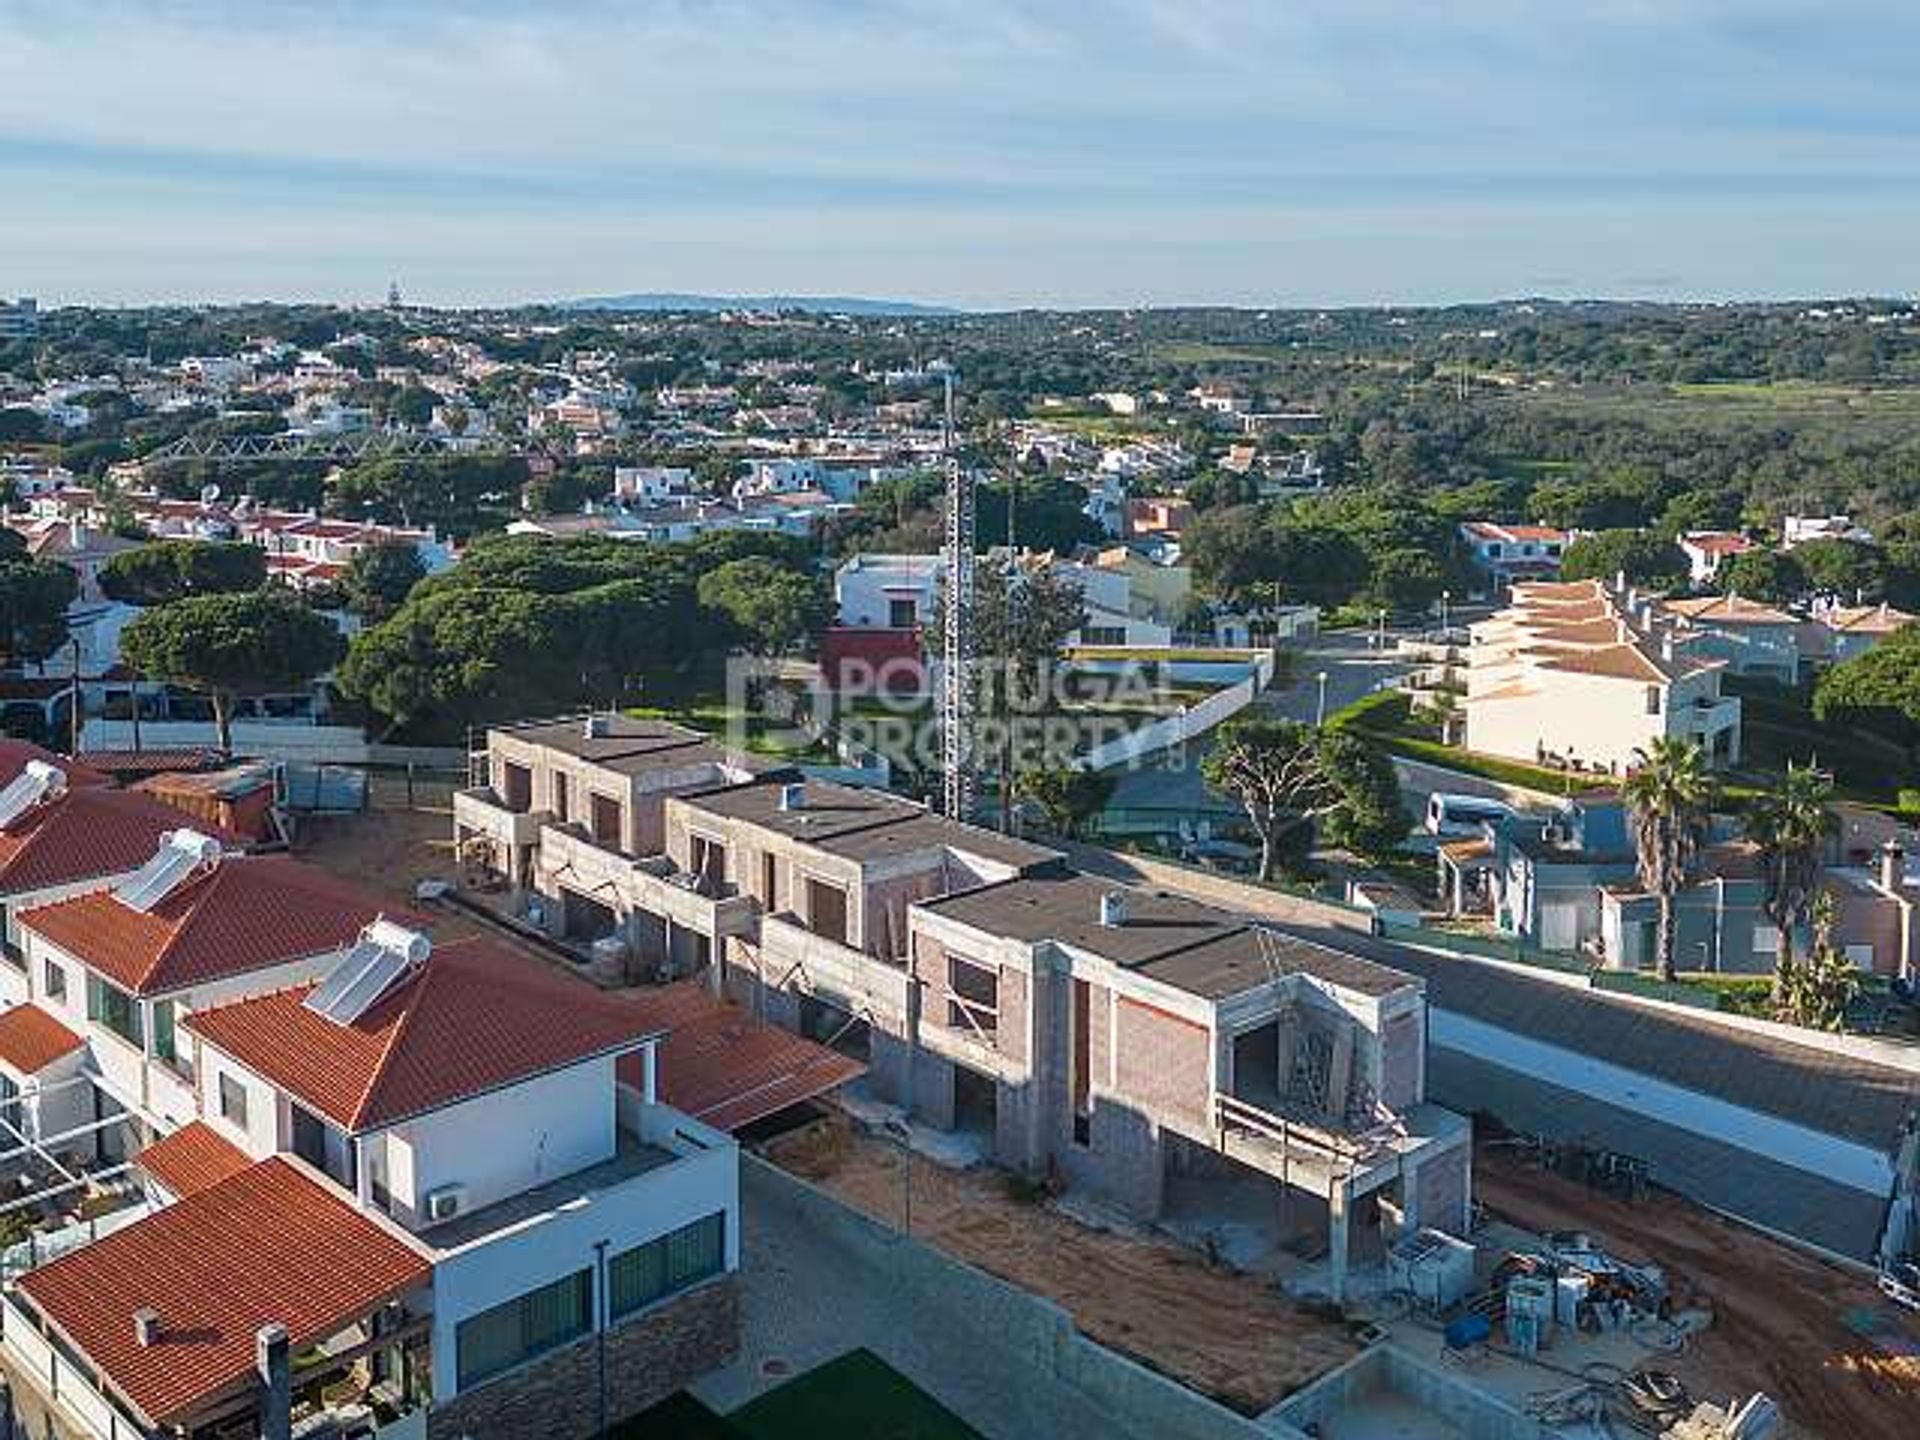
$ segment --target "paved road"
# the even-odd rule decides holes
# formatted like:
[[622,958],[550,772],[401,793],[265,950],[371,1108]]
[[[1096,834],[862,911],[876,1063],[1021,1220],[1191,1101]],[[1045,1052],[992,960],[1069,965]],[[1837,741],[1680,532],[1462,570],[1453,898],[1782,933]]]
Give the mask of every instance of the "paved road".
[[[1312,645],[1291,650],[1292,683],[1268,691],[1261,699],[1266,708],[1284,717],[1310,723],[1318,717],[1320,701],[1317,674],[1327,674],[1325,714],[1333,714],[1405,674],[1412,667],[1392,653],[1378,651],[1371,647],[1372,632],[1336,631],[1320,635]],[[1390,647],[1402,632],[1389,630],[1386,636]]]

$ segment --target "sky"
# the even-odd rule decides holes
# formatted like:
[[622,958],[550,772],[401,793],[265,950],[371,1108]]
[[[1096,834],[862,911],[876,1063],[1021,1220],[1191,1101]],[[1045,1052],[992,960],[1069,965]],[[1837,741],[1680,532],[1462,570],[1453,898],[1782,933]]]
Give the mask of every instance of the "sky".
[[1418,304],[1530,295],[1709,299],[1912,294],[1920,281],[1920,105],[1913,101],[1920,9],[1905,0],[1787,4],[1769,0],[1079,0],[523,0],[0,0],[0,294],[37,294],[45,304],[298,299],[377,301],[392,281],[422,304],[499,304],[644,290],[880,296],[981,308],[1033,306]]

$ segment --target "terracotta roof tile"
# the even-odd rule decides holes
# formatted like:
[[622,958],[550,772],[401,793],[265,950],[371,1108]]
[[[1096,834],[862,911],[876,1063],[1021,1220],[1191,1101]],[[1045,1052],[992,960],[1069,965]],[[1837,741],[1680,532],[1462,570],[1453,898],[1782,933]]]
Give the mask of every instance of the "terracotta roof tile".
[[[283,856],[233,856],[188,880],[147,913],[131,909],[104,890],[23,911],[19,922],[133,994],[164,994],[215,979],[248,973],[344,948],[383,910],[377,899],[315,866]],[[407,924],[415,917],[392,916]]]
[[0,1014],[0,1062],[22,1076],[35,1075],[55,1061],[81,1048],[85,1040],[51,1014],[35,1005],[25,1002]]
[[1662,608],[1700,623],[1771,625],[1791,625],[1797,623],[1795,617],[1775,608],[1735,595],[1681,598],[1664,602]]
[[165,833],[183,827],[195,828],[236,847],[244,843],[238,836],[215,829],[176,808],[144,794],[99,787],[72,789],[59,798],[36,806],[0,831],[0,894],[20,894],[137,870],[153,855]]
[[426,963],[352,1024],[341,1024],[308,1009],[302,1003],[314,987],[304,985],[194,1013],[183,1022],[202,1039],[353,1133],[373,1129],[600,1055],[636,1046],[653,1032],[648,1014],[629,1000],[607,994],[487,939],[467,939],[435,950]]
[[[262,1161],[22,1277],[17,1286],[48,1321],[149,1421],[156,1425],[186,1421],[210,1402],[252,1381],[256,1330],[273,1321],[285,1325],[296,1353],[429,1279],[432,1267],[423,1252],[364,1214],[286,1158]],[[138,1344],[133,1316],[147,1307],[161,1316],[161,1335],[151,1346]]]
[[0,737],[0,788],[10,783],[22,773],[28,761],[35,760],[56,766],[66,774],[70,786],[74,788],[106,785],[108,777],[80,761],[55,753],[28,741],[11,737]]
[[1565,654],[1541,662],[1542,668],[1653,683],[1665,682],[1668,678],[1667,672],[1636,645],[1623,643],[1602,648]]
[[221,1182],[246,1169],[254,1163],[249,1156],[202,1121],[195,1120],[148,1146],[135,1156],[136,1165],[180,1200]]
[[[656,1028],[668,1031],[657,1057],[659,1099],[707,1125],[730,1131],[836,1088],[865,1073],[866,1066],[826,1046],[750,1017],[739,1006],[714,998],[695,980],[640,993],[638,1003]],[[638,1055],[620,1060],[619,1079],[637,1090],[642,1083]]]

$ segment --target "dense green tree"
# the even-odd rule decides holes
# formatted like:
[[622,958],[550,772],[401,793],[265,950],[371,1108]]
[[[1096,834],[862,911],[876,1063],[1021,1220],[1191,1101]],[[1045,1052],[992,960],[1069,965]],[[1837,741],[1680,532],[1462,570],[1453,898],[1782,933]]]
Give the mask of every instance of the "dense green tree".
[[328,509],[343,516],[392,524],[436,528],[460,539],[498,522],[515,508],[529,475],[527,463],[519,457],[461,456],[426,458],[385,458],[356,465],[339,472],[328,485]]
[[112,556],[98,573],[102,590],[112,599],[138,606],[164,605],[190,596],[239,593],[259,589],[266,580],[266,552],[254,544],[165,538]]
[[1046,815],[1048,824],[1054,833],[1070,838],[1081,837],[1088,822],[1103,810],[1115,785],[1115,776],[1067,766],[1053,765],[1030,768],[1019,774],[1016,789],[1020,797],[1039,805]]
[[1202,774],[1210,789],[1241,804],[1259,844],[1258,877],[1265,882],[1275,878],[1276,863],[1290,833],[1310,827],[1315,817],[1326,813],[1342,802],[1342,791],[1327,768],[1313,727],[1269,715],[1241,715],[1218,727],[1202,763]]
[[193,596],[149,609],[125,628],[121,643],[123,658],[144,677],[202,691],[212,700],[222,754],[232,753],[232,707],[240,693],[290,689],[304,684],[327,671],[340,657],[344,645],[333,623],[280,589],[260,589],[248,593]]
[[1885,595],[1887,580],[1886,556],[1878,546],[1836,539],[1805,541],[1789,552],[1806,576],[1808,588],[1812,593],[1833,598],[1847,605],[1878,603]]
[[1685,584],[1689,574],[1689,560],[1673,541],[1636,529],[1615,529],[1582,536],[1567,546],[1560,569],[1564,579],[1601,579],[1610,583],[1622,572],[1630,584],[1659,588],[1676,588]]
[[1909,731],[1920,726],[1920,627],[1907,626],[1866,652],[1833,666],[1822,675],[1814,689],[1814,714],[1822,722],[1847,715],[1898,717]]
[[1717,578],[1720,590],[1766,604],[1779,605],[1793,603],[1803,599],[1809,588],[1807,576],[1793,552],[1757,548],[1729,558],[1721,567]]
[[67,641],[67,612],[77,593],[77,580],[72,570],[57,563],[26,560],[16,551],[0,553],[0,645],[4,650],[0,662],[9,665],[33,664],[44,660]]
[[1379,858],[1392,854],[1406,838],[1412,823],[1403,803],[1400,784],[1388,754],[1356,733],[1331,727],[1316,733],[1315,743],[1321,765],[1338,795],[1336,802],[1319,817],[1319,836],[1325,843],[1340,846],[1366,857]]
[[383,619],[397,609],[427,573],[416,545],[406,540],[392,540],[366,546],[354,554],[348,563],[340,587],[345,603],[364,619],[373,622]]
[[701,576],[696,592],[702,606],[722,617],[749,648],[765,656],[789,653],[814,636],[828,623],[832,596],[823,576],[786,566],[771,557],[755,556],[729,561]]

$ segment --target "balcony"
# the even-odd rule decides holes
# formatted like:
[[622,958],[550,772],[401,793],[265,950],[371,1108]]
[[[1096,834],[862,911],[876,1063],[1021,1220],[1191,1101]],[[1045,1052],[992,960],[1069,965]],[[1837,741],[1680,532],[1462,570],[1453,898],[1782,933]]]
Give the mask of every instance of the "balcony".
[[500,846],[521,847],[534,844],[547,817],[542,811],[514,811],[487,785],[454,792],[453,809],[457,829],[460,833],[481,836]]
[[558,883],[627,912],[641,911],[717,942],[729,936],[751,935],[758,915],[758,902],[726,882],[707,881],[677,870],[666,856],[631,857],[573,828],[548,821],[540,831],[541,872]]
[[913,982],[903,965],[880,959],[809,930],[790,914],[764,916],[759,926],[763,972],[768,983],[783,989],[795,975],[804,978],[801,988],[853,1013],[906,1019]]

